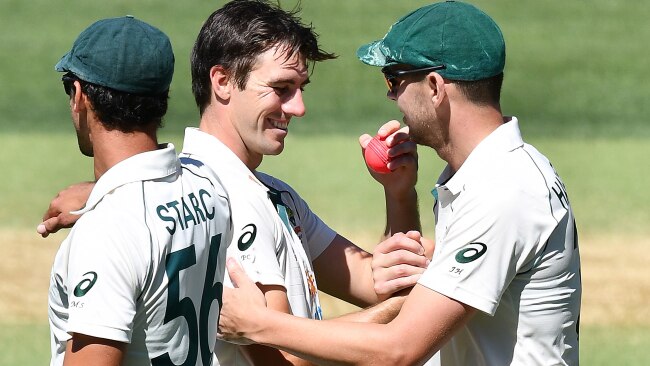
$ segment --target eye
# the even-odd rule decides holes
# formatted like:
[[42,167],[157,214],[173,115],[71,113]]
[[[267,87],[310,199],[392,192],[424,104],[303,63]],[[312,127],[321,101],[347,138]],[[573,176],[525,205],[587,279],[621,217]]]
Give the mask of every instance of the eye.
[[279,95],[283,95],[289,92],[289,87],[285,86],[272,86],[273,90]]

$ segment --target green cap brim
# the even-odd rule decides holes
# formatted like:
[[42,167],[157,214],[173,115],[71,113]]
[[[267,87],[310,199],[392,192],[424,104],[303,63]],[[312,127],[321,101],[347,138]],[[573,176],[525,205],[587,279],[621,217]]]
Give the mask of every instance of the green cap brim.
[[386,55],[382,52],[383,40],[379,40],[367,44],[360,47],[357,51],[357,56],[359,60],[368,65],[381,67],[388,66],[395,63],[387,59]]
[[61,72],[65,72],[70,71],[69,68],[69,58],[71,57],[70,52],[68,52],[61,58],[55,66],[55,71]]

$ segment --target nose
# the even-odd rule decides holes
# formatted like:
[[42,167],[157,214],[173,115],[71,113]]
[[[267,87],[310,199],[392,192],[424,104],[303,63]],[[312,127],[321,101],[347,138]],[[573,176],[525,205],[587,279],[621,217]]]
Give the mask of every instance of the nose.
[[295,93],[283,103],[282,108],[285,113],[294,116],[301,117],[305,115],[306,111],[306,107],[305,107],[302,95],[302,90],[297,88]]

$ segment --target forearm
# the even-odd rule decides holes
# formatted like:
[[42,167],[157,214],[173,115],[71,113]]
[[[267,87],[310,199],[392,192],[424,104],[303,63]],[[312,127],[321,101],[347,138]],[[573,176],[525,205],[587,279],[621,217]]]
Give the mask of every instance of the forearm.
[[[430,343],[435,337],[431,333],[452,334],[444,328],[445,322],[431,320],[438,311],[435,301],[429,304],[425,295],[447,298],[427,289],[416,286],[404,301],[403,309],[389,324],[372,324],[337,320],[323,321],[301,318],[267,308],[264,296],[231,257],[227,262],[228,272],[239,288],[233,289],[225,288],[219,324],[222,339],[242,344],[259,343],[286,351],[314,363],[328,365],[401,365],[414,364],[422,360],[439,345]],[[404,343],[405,338],[410,340]]]
[[337,235],[325,251],[313,261],[314,270],[320,290],[339,299],[363,308],[378,302],[378,297],[373,288],[374,284],[372,268],[372,255],[352,243],[344,237]]
[[[301,359],[289,353],[274,348],[261,345],[251,345],[247,346],[242,346],[242,351],[252,365],[275,366],[311,366],[313,363]],[[290,306],[283,288],[277,286],[263,285],[257,284],[258,288],[264,293],[268,308],[285,313],[290,313]]]
[[301,358],[320,365],[375,365],[382,364],[391,365],[400,364],[399,360],[404,356],[399,347],[395,347],[399,339],[390,335],[395,334],[383,328],[389,326],[380,324],[352,323],[337,321],[315,321],[291,316],[287,314],[276,312],[269,312],[264,315],[263,326],[257,332],[251,333],[248,337],[254,341],[287,351]]
[[359,311],[343,315],[331,320],[337,320],[349,322],[360,322],[371,323],[386,324],[393,320],[398,314],[410,290],[410,288],[398,292],[391,297],[375,305]]
[[413,188],[407,192],[400,194],[394,194],[385,188],[386,215],[387,219],[386,226],[384,233],[385,239],[398,232],[407,232],[412,230],[421,232],[421,227],[418,204],[417,191]]
[[293,354],[270,347],[262,345],[250,345],[246,346],[241,346],[244,354],[247,358],[250,364],[254,365],[273,366],[312,366],[314,364],[306,360],[299,358]]

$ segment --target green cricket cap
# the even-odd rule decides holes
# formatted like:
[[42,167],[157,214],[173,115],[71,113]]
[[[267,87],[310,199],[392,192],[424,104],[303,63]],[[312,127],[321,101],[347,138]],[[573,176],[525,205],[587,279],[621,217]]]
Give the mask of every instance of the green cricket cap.
[[157,94],[167,91],[170,86],[174,70],[174,56],[169,38],[160,30],[129,15],[124,17],[104,19],[94,23],[84,30],[75,41],[70,51],[64,55],[56,65],[55,70],[61,72],[71,72],[84,81],[124,92],[136,94]]
[[489,16],[474,6],[466,3],[455,1],[444,1],[424,6],[406,15],[393,24],[383,39],[364,45],[358,49],[357,56],[362,62],[374,66],[387,66],[406,64],[416,68],[444,65],[445,69],[436,72],[448,79],[469,81],[485,79],[503,72],[505,64],[505,44],[501,30]]

